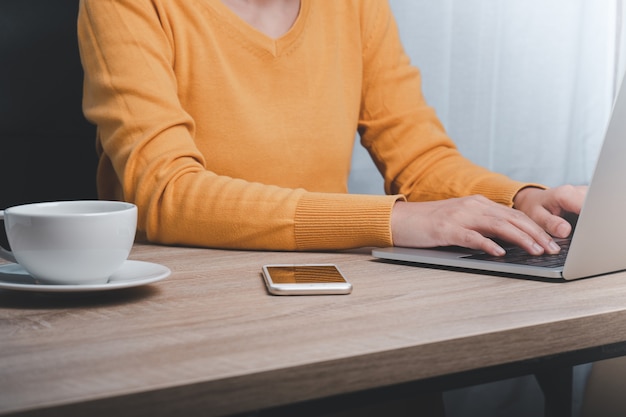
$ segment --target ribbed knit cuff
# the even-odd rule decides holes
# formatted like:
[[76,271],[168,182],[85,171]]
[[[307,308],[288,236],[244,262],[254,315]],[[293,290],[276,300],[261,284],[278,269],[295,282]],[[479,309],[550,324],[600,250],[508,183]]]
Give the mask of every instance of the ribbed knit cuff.
[[295,239],[298,250],[343,249],[372,246],[392,246],[390,222],[392,208],[396,201],[403,200],[403,196],[339,194],[306,193],[302,196],[296,209],[295,224]]
[[523,188],[532,187],[546,189],[547,187],[543,185],[531,183],[526,183],[513,180],[503,175],[500,176],[490,177],[488,181],[479,182],[473,187],[472,192],[474,194],[480,194],[496,202],[512,207],[515,195]]

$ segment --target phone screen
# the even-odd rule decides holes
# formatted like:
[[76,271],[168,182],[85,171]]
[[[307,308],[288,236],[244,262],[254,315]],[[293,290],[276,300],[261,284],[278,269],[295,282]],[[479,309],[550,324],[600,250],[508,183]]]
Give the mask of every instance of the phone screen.
[[342,283],[346,281],[337,268],[331,265],[294,265],[292,266],[268,266],[267,270],[270,275],[273,282],[279,284],[307,284],[320,282],[321,283]]

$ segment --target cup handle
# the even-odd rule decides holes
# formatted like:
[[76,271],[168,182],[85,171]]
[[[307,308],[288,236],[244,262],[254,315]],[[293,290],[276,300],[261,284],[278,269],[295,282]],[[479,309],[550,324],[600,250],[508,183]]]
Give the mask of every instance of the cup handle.
[[[0,247],[0,258],[2,258],[9,261],[14,263],[18,263],[12,252],[7,250],[1,246]],[[0,210],[0,220],[4,220],[4,210]]]

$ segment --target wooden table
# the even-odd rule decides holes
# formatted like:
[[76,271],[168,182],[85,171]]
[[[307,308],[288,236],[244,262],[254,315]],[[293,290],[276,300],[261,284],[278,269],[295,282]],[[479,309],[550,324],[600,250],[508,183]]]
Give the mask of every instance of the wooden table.
[[[160,263],[172,269],[172,275],[161,282],[131,289],[85,294],[45,294],[0,290],[0,416],[24,413],[30,415],[101,416],[222,416],[322,399],[329,404],[330,398],[362,401],[402,390],[438,390],[510,374],[539,373],[543,381],[567,376],[567,369],[573,363],[624,354],[623,343],[626,338],[626,273],[621,273],[566,283],[555,283],[417,267],[375,261],[366,250],[343,253],[298,253],[227,251],[136,244],[130,259]],[[264,263],[337,263],[355,287],[351,296],[270,296],[265,289],[260,272]]]

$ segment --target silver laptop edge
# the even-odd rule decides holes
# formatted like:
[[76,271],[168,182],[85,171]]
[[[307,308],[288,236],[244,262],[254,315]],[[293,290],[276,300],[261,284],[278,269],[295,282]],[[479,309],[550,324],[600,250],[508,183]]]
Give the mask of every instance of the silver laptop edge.
[[459,252],[434,249],[419,249],[396,247],[374,249],[372,252],[373,256],[383,259],[420,264],[427,266],[431,265],[467,269],[471,270],[495,272],[499,273],[531,276],[554,279],[563,279],[562,272],[563,268],[552,268],[538,267],[508,263],[504,263],[464,258],[471,252],[463,252],[461,248]]

